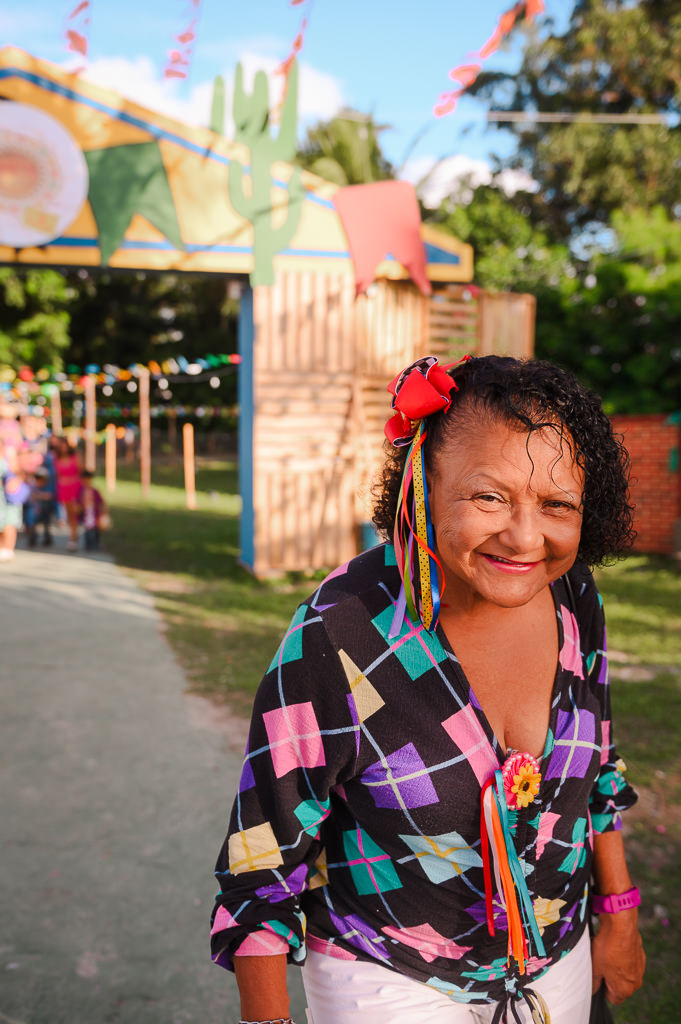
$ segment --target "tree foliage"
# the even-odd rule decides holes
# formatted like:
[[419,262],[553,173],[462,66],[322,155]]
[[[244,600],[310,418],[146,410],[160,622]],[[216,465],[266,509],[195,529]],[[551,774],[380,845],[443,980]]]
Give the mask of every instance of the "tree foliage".
[[69,343],[70,308],[74,295],[63,275],[53,270],[22,270],[12,267],[0,267],[0,362],[16,367],[21,365],[44,366],[54,370],[61,370],[63,354]]
[[568,28],[563,35],[541,32],[531,37],[518,75],[481,74],[473,90],[500,110],[581,114],[665,114],[671,119],[670,125],[596,124],[584,120],[567,124],[521,122],[514,128],[519,146],[512,162],[528,171],[540,186],[534,200],[534,218],[545,222],[559,240],[590,225],[607,224],[613,211],[646,208],[659,204],[671,209],[678,203],[681,166],[681,134],[672,126],[681,114],[681,0],[582,0],[575,5]]
[[113,363],[124,367],[136,362],[160,361],[181,354],[189,359],[211,353],[234,352],[236,343],[235,322],[236,304],[227,299],[224,278],[219,275],[194,276],[186,274],[97,271],[83,270],[69,272],[68,279],[77,294],[71,312],[69,360],[76,365]]
[[[0,361],[16,369],[24,364],[36,369],[82,371],[88,364],[127,366],[154,360],[158,362],[181,355],[188,359],[234,352],[237,346],[236,332],[238,300],[227,298],[224,278],[219,275],[159,274],[80,269],[61,272],[39,269],[0,268]],[[173,399],[180,402],[232,404],[236,399],[236,375],[225,376],[219,389],[209,389],[206,383],[194,384],[189,377],[175,387]]]
[[394,177],[394,169],[383,153],[380,145],[379,134],[386,126],[377,125],[372,116],[350,111],[346,111],[326,122],[321,122],[308,130],[306,139],[300,148],[297,159],[300,165],[327,180],[341,186],[369,183]]
[[[80,367],[110,363],[125,367],[137,362],[161,361],[181,355],[190,360],[210,354],[232,353],[237,349],[236,331],[238,300],[227,299],[225,281],[221,275],[159,274],[136,272],[89,271],[83,270],[69,272],[68,277],[78,295],[72,309],[68,362]],[[236,376],[225,377],[219,390],[213,391],[205,384],[194,384],[189,379],[173,388],[173,401],[229,404],[236,400]]]
[[579,0],[564,34],[556,34],[550,22],[529,39],[518,75],[481,74],[473,89],[496,109],[576,113],[663,113],[671,119],[665,126],[519,122],[516,128],[517,149],[506,165],[526,170],[536,182],[536,191],[508,197],[489,186],[476,188],[469,206],[455,208],[446,201],[433,219],[475,247],[476,281],[486,288],[531,292],[537,299],[536,354],[569,368],[600,393],[609,412],[673,411],[679,407],[681,352],[681,133],[675,123],[681,114],[681,0]]

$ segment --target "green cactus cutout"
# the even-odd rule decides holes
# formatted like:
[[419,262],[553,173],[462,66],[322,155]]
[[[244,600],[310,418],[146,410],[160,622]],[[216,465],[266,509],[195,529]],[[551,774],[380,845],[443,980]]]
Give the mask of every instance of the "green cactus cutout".
[[263,71],[256,72],[252,94],[247,96],[243,86],[243,69],[240,63],[236,67],[233,105],[235,140],[248,146],[250,153],[250,169],[251,189],[246,192],[244,178],[244,167],[233,159],[230,164],[228,184],[229,198],[235,210],[252,223],[254,231],[254,268],[250,276],[252,286],[274,284],[273,259],[276,253],[286,247],[293,237],[300,221],[304,191],[299,168],[294,168],[288,183],[287,218],[276,228],[272,222],[272,165],[277,161],[292,162],[296,153],[296,138],[298,70],[295,61],[291,68],[277,136],[272,135],[269,122],[269,94],[267,78]]
[[225,92],[224,79],[221,75],[217,75],[214,80],[210,119],[210,129],[217,134],[224,135],[224,128],[225,118],[224,114],[225,106]]

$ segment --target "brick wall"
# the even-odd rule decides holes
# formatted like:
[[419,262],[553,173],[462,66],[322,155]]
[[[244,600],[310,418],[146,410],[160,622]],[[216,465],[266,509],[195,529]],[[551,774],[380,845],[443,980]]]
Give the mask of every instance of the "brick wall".
[[635,506],[635,526],[638,532],[634,550],[640,552],[670,554],[674,552],[674,530],[676,520],[681,519],[681,473],[677,467],[681,427],[665,414],[619,415],[611,417],[614,431],[622,436],[631,458],[632,466],[632,499]]

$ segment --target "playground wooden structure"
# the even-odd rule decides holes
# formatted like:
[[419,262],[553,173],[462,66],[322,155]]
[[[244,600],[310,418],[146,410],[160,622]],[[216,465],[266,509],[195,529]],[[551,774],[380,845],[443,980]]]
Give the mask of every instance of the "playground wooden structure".
[[[255,228],[230,202],[230,165],[239,170],[239,181],[248,176],[249,148],[210,131],[175,122],[10,47],[0,49],[0,99],[39,109],[64,126],[83,153],[90,169],[90,192],[75,220],[45,244],[18,248],[0,243],[0,263],[28,266],[107,266],[139,270],[218,273],[241,287],[239,322],[239,444],[242,562],[257,575],[332,566],[345,561],[367,542],[371,486],[382,460],[383,424],[390,408],[386,384],[403,365],[428,352],[453,362],[466,352],[532,356],[535,308],[531,295],[486,294],[473,286],[473,254],[470,246],[424,225],[421,232],[432,295],[421,294],[398,261],[388,257],[376,267],[376,280],[367,293],[356,298],[354,269],[343,228],[332,201],[338,187],[280,161],[271,164],[272,206],[279,220],[284,215],[290,181],[303,181],[302,209],[292,239],[272,257],[272,284],[253,284]],[[116,165],[132,175],[123,199],[154,180],[156,205],[147,201],[143,189],[126,225],[107,223],[95,185],[102,168]],[[139,379],[142,496],[148,491],[150,476],[148,445],[149,374]],[[146,184],[133,180],[138,152],[147,172]],[[60,405],[53,401],[53,428],[59,429]],[[87,427],[94,434],[93,411]],[[107,461],[109,480],[116,471]]]

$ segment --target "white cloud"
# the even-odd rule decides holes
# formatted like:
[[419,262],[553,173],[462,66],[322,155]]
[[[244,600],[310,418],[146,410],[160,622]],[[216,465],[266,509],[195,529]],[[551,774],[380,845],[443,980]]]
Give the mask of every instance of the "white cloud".
[[177,80],[164,78],[147,56],[138,56],[133,59],[118,57],[99,58],[90,63],[83,75],[87,80],[114,91],[143,106],[179,120],[198,125],[206,126],[209,121],[213,82],[202,82],[189,87]]
[[430,208],[437,208],[444,198],[450,197],[456,202],[463,204],[470,202],[474,190],[478,185],[493,184],[500,188],[509,196],[520,190],[532,191],[536,189],[536,183],[526,172],[507,169],[503,170],[495,178],[489,164],[483,160],[469,158],[461,153],[438,161],[434,156],[425,156],[411,159],[406,163],[401,176],[414,184],[423,203]]
[[[121,57],[100,58],[91,62],[83,76],[90,81],[117,92],[141,105],[185,122],[206,127],[209,123],[213,86],[212,79],[194,84],[164,78],[148,57],[139,56],[133,59]],[[344,106],[342,87],[337,79],[303,62],[300,66],[299,79],[299,122],[303,125],[330,118]],[[250,90],[256,70],[264,70],[269,79],[271,101],[281,94],[282,78],[274,73],[281,60],[251,51],[245,51],[238,56],[244,67],[245,86]],[[231,90],[234,74],[233,65],[222,72],[225,81],[226,101],[226,135],[231,135]]]
[[[338,79],[302,61],[299,66],[299,86],[298,109],[299,121],[303,124],[329,119],[339,112],[345,104],[341,84]],[[239,59],[243,65],[245,86],[251,89],[256,70],[263,70],[269,79],[270,99],[281,96],[282,86],[282,78],[274,72],[281,63],[280,58],[265,56],[262,52],[246,51],[240,54]],[[225,74],[226,86],[228,90],[233,78],[234,71],[231,67]]]

